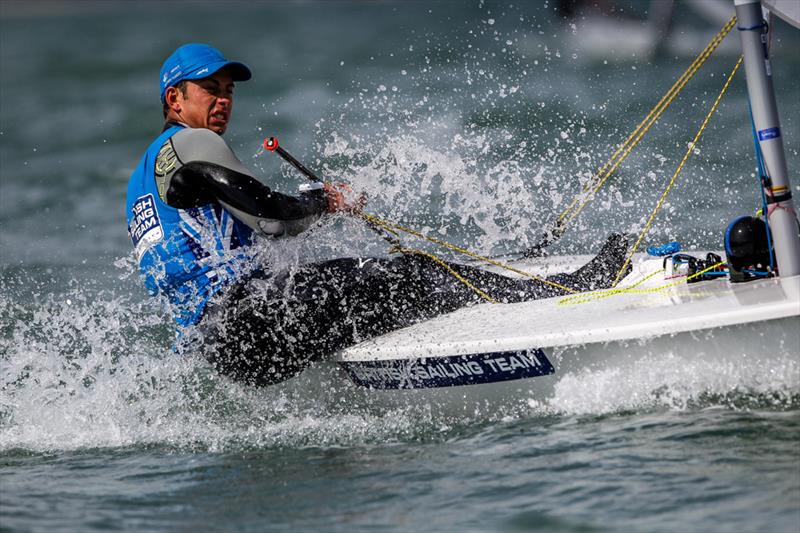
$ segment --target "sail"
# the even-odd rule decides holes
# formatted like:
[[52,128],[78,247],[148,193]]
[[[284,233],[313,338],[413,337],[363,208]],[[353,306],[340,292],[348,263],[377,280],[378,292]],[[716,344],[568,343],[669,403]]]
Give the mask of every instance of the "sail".
[[775,14],[785,21],[800,29],[800,1],[796,0],[762,0],[763,5],[768,8],[771,12]]

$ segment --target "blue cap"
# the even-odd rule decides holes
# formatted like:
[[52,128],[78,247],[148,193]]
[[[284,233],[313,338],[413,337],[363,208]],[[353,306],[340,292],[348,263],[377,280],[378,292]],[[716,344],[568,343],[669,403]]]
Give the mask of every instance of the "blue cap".
[[209,77],[222,68],[227,67],[234,81],[245,81],[250,79],[252,75],[250,69],[242,63],[227,60],[220,51],[208,45],[202,44],[184,44],[172,53],[162,65],[160,75],[160,98],[164,103],[166,89],[184,80],[193,80]]

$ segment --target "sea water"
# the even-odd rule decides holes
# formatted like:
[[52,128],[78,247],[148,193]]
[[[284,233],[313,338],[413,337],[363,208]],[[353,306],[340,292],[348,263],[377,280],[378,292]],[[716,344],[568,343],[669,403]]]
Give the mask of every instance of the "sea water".
[[[21,531],[190,530],[797,531],[800,527],[800,377],[796,363],[767,369],[740,363],[709,365],[693,356],[702,346],[675,346],[628,369],[565,375],[552,396],[519,408],[443,417],[432,405],[374,406],[334,378],[335,368],[315,368],[284,386],[257,390],[216,376],[199,354],[178,357],[170,350],[174,335],[165,308],[147,296],[138,275],[125,225],[124,198],[128,176],[162,124],[157,81],[160,63],[179,43],[208,42],[253,68],[253,81],[237,84],[234,118],[226,138],[241,160],[278,191],[292,192],[304,181],[296,172],[259,148],[264,137],[275,135],[286,149],[319,173],[367,193],[369,212],[482,253],[504,254],[530,245],[646,114],[718,28],[680,3],[670,38],[653,53],[619,30],[619,42],[593,41],[582,17],[565,19],[555,3],[439,2],[224,3],[4,2],[0,6],[0,529]],[[662,209],[645,243],[682,242],[685,247],[719,249],[728,220],[759,207],[746,96],[741,72]],[[736,59],[738,35],[732,34],[552,251],[590,254],[609,231],[640,231]],[[353,219],[335,218],[295,240],[260,242],[262,257],[277,268],[337,256],[387,254],[386,245]],[[790,170],[800,168],[800,61],[798,32],[776,22],[773,65]],[[644,7],[631,2],[605,20],[631,18],[644,28]]]

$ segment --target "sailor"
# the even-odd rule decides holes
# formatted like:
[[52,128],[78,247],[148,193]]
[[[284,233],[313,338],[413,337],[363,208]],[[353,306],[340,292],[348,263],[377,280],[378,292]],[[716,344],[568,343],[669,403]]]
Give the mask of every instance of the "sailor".
[[[261,183],[237,158],[222,137],[232,116],[235,83],[250,80],[252,71],[241,62],[227,60],[219,50],[204,44],[185,44],[165,60],[160,73],[160,94],[165,121],[161,134],[150,144],[130,179],[127,195],[128,228],[143,277],[149,292],[167,299],[179,331],[198,331],[203,339],[202,354],[223,374],[254,385],[269,385],[295,376],[315,360],[356,342],[482,301],[474,291],[456,279],[447,269],[424,256],[406,254],[387,258],[343,258],[277,271],[257,262],[252,245],[255,239],[293,236],[303,232],[327,213],[360,210],[362,201],[348,196],[346,186],[326,183],[294,196],[282,194]],[[539,281],[514,279],[465,265],[449,264],[450,268],[498,301],[514,302],[558,295],[562,290]],[[582,290],[609,286],[623,261],[627,243],[621,235],[612,235],[597,257],[579,271],[552,277],[561,284]]]

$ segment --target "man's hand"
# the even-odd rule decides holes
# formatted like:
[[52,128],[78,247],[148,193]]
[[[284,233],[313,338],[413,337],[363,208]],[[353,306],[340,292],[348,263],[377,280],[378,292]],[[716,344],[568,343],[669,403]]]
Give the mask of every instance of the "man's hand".
[[366,198],[363,193],[359,194],[355,193],[349,185],[342,183],[329,183],[325,182],[323,186],[328,201],[327,210],[330,214],[340,211],[356,214],[361,212],[366,203]]

